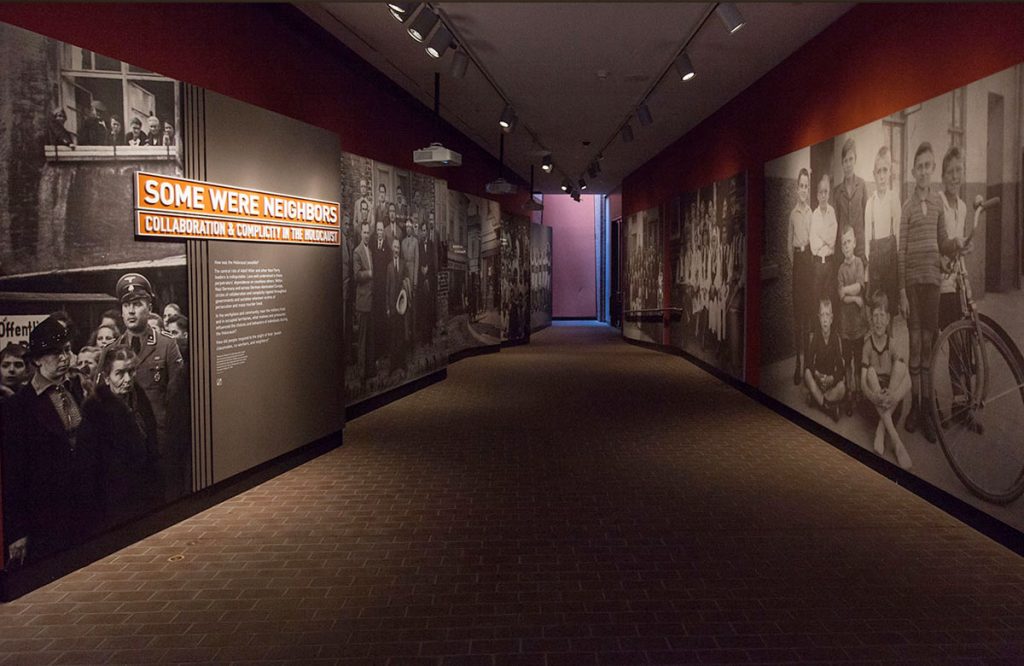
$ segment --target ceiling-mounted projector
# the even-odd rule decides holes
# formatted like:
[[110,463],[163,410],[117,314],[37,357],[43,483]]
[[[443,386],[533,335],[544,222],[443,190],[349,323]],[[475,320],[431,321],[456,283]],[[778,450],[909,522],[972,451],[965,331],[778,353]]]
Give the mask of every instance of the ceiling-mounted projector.
[[507,181],[504,178],[500,177],[486,184],[485,189],[488,194],[498,194],[502,195],[507,194],[514,194],[518,190],[516,185]]
[[414,151],[413,155],[414,163],[419,165],[431,167],[454,167],[461,166],[462,162],[462,158],[461,154],[453,150],[446,148],[441,143],[432,143],[428,146]]

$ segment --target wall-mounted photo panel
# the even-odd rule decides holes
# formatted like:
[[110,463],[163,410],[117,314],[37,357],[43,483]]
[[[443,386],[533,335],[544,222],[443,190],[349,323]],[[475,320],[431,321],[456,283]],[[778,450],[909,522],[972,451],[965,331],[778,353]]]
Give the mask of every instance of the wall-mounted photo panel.
[[448,317],[449,354],[455,354],[468,349],[499,345],[501,333],[501,293],[500,208],[497,202],[450,190],[448,196]]
[[175,500],[342,430],[344,345],[323,342],[343,340],[343,292],[338,197],[340,147],[332,133],[81,48],[0,24],[0,100],[0,147],[0,318],[5,322],[0,357],[0,488],[4,574],[14,576],[53,556],[54,570],[75,559],[59,557],[103,532],[115,531]]
[[670,254],[672,261],[671,304],[682,311],[672,313],[671,344],[739,379],[744,377],[747,200],[745,173],[718,181],[699,190],[687,193],[669,203],[669,216],[671,233]]
[[448,195],[445,182],[420,174],[413,173],[344,152],[341,159],[344,280],[347,285],[345,327],[348,337],[345,379],[347,404],[354,404],[444,368],[448,355],[446,316],[447,305],[445,225],[437,222],[445,220]]
[[552,228],[536,223],[531,223],[530,228],[530,319],[531,330],[535,332],[550,325],[552,318],[552,292],[551,288],[552,270]]
[[1018,65],[768,163],[765,169],[765,249],[762,268],[762,390],[836,432],[1016,528],[1024,530],[1024,447],[1019,446],[1024,425],[1024,297],[1021,287],[1024,227],[1020,197],[1024,119],[1021,109],[1023,66]]
[[653,208],[628,216],[625,222],[626,236],[625,248],[626,260],[623,335],[629,339],[662,344],[664,279],[663,270],[663,247],[661,213],[660,208]]
[[531,329],[531,257],[530,253],[531,225],[529,218],[503,214],[501,234],[501,278],[502,282],[501,303],[501,341],[528,342]]
[[138,170],[170,176],[184,176],[180,133],[182,86],[176,81],[75,46],[0,23],[0,181],[0,319],[9,322],[0,351],[0,397],[3,423],[0,456],[4,565],[15,568],[72,547],[95,535],[191,491],[189,359],[189,269],[184,242],[136,242],[133,229],[133,177]]

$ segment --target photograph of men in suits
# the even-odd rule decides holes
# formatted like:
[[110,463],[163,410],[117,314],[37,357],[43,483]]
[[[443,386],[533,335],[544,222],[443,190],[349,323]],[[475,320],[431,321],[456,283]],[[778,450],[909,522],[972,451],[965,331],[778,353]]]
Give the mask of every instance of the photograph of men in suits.
[[358,336],[357,355],[357,365],[364,379],[372,375],[374,337],[372,333],[373,281],[373,264],[369,247],[370,237],[369,222],[363,222],[360,228],[360,241],[353,253],[353,272],[355,283],[355,324]]

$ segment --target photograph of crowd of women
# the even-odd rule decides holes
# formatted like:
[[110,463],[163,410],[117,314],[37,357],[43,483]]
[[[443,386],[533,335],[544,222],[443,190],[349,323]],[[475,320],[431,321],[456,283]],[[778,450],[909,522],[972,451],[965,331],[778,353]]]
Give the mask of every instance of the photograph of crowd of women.
[[344,331],[341,339],[346,341],[346,403],[352,404],[443,368],[448,363],[447,329],[439,302],[439,274],[446,269],[445,226],[437,221],[446,219],[447,190],[444,181],[398,169],[385,164],[343,152],[341,163],[341,179],[343,286],[345,305]]
[[553,232],[552,228],[535,222],[530,224],[530,323],[531,331],[535,332],[551,324],[553,308],[551,285],[552,267],[552,240]]
[[[25,324],[5,332],[0,355],[0,490],[3,513],[3,562],[15,568],[77,545],[90,537],[139,516],[191,490],[188,286],[184,244],[135,241],[133,234],[133,174],[137,171],[183,176],[177,134],[180,87],[174,80],[92,52],[0,23],[0,39],[5,57],[0,83],[0,169],[0,319]],[[139,126],[149,139],[132,142]]]
[[449,352],[454,354],[467,349],[499,345],[501,340],[501,268],[500,235],[501,230],[500,207],[497,202],[455,191],[448,191],[448,263],[449,271],[448,320]]
[[502,262],[501,267],[502,284],[501,303],[501,342],[528,342],[531,330],[530,320],[531,312],[530,249],[530,230],[531,224],[529,218],[502,214],[501,245]]
[[1024,447],[1020,446],[1024,423],[1024,294],[1021,290],[1023,236],[1021,200],[1022,66],[1015,66],[766,164],[765,253],[762,269],[762,390],[860,445],[1019,529],[1024,528]]
[[661,210],[656,207],[627,216],[624,254],[626,258],[624,288],[623,334],[626,338],[659,344],[663,343],[663,322],[664,266]]
[[671,303],[673,308],[670,339],[672,344],[739,379],[744,377],[745,329],[746,240],[747,215],[746,198],[746,174],[738,174],[677,198],[670,205],[670,256],[672,260]]

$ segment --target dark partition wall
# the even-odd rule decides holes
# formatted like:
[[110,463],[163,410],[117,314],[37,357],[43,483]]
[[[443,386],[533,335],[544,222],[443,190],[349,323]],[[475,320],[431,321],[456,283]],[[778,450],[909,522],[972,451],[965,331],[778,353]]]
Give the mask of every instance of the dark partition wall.
[[529,218],[503,214],[501,234],[501,270],[502,282],[501,305],[501,342],[528,342],[531,328],[530,318],[531,314],[531,245],[531,224]]
[[447,225],[442,223],[447,217],[448,194],[445,182],[348,153],[341,154],[341,199],[345,240],[343,249],[346,292],[346,401],[349,406],[445,368],[448,360],[448,276],[445,270]]

